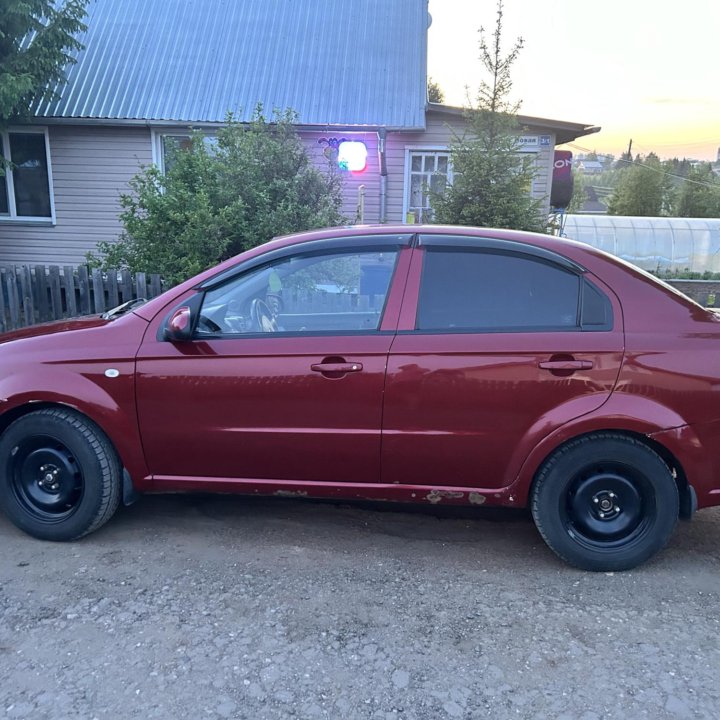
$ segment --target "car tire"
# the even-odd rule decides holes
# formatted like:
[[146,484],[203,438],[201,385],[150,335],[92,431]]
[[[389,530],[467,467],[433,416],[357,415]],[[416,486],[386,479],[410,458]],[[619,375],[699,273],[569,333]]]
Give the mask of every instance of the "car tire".
[[119,460],[109,440],[93,422],[76,412],[59,408],[34,411],[21,417],[9,426],[0,439],[0,505],[10,519],[18,528],[39,539],[57,541],[67,541],[79,538],[97,529],[110,519],[118,507],[122,486],[122,473]]
[[545,542],[559,557],[575,567],[590,571],[620,571],[634,568],[649,559],[666,545],[677,523],[679,512],[679,494],[675,480],[668,466],[655,451],[635,438],[616,433],[594,433],[570,442],[554,453],[539,470],[531,492],[531,510],[536,525]]

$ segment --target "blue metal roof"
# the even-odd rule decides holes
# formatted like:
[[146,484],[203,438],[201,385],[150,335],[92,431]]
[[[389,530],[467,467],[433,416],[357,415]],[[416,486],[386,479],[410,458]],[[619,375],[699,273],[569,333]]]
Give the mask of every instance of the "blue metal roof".
[[427,28],[427,0],[92,0],[88,8],[87,29],[79,38],[86,48],[78,54],[78,62],[67,69],[67,82],[56,88],[60,99],[40,104],[34,113],[39,117],[166,121],[187,123],[222,122],[230,110],[241,120],[249,120],[259,101],[267,110],[290,107],[299,113],[300,125],[384,126],[390,128],[425,128]]

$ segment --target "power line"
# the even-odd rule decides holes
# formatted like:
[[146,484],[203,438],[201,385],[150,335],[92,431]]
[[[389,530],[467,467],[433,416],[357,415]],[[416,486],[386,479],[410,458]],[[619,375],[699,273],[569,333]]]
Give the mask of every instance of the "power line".
[[[653,148],[649,148],[646,146],[635,143],[635,147],[638,148],[646,154],[653,152],[662,147],[689,148],[701,145],[712,144],[718,144],[720,147],[720,140],[710,140],[708,141],[703,141],[696,143],[676,144],[678,143],[658,144],[653,144]],[[713,162],[708,160],[700,162]]]
[[[651,171],[686,182],[718,190],[720,190],[720,186],[707,182],[695,180],[682,176],[678,175],[650,166],[638,161],[630,160],[621,157],[616,161],[644,168]],[[567,143],[569,146],[574,148],[583,152],[595,152],[587,148],[582,147],[573,143]]]
[[654,143],[655,147],[694,147],[700,145],[711,144],[715,144],[720,145],[720,139],[714,139],[710,139],[702,140],[690,143]]

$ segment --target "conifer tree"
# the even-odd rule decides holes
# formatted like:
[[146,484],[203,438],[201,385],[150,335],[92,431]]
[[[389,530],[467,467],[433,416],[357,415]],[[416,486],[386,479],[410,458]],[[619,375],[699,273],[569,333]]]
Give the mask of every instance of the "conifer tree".
[[511,69],[523,46],[523,39],[519,37],[507,55],[502,52],[503,4],[502,0],[497,4],[497,16],[495,28],[489,41],[481,27],[480,34],[480,58],[489,78],[481,82],[474,106],[466,110],[467,130],[462,136],[455,135],[451,147],[453,180],[444,191],[431,193],[435,221],[441,223],[509,228],[542,231],[546,224],[541,212],[542,202],[531,197],[532,183],[536,173],[534,155],[520,153],[520,134],[522,130],[517,115],[519,104],[509,100],[512,88]]

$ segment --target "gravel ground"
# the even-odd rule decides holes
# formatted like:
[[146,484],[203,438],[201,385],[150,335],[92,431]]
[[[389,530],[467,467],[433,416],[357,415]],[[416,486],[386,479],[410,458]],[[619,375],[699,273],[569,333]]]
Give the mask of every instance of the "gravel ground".
[[373,719],[514,718],[586,720],[605,718],[720,718],[720,612],[720,510],[704,511],[678,528],[669,548],[652,562],[633,572],[591,575],[565,567],[545,547],[526,514],[475,510],[411,509],[250,498],[166,496],[146,498],[119,513],[104,529],[75,544],[50,544],[30,539],[0,517],[0,717],[40,719],[78,718],[288,718]]

